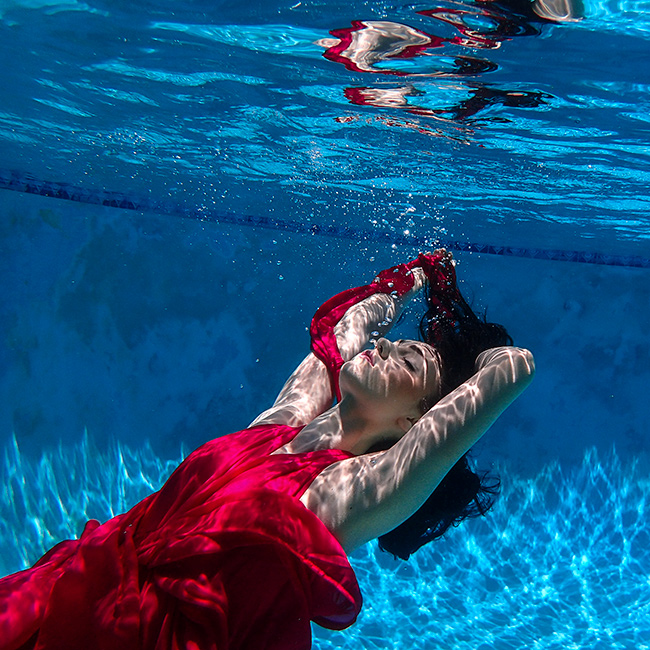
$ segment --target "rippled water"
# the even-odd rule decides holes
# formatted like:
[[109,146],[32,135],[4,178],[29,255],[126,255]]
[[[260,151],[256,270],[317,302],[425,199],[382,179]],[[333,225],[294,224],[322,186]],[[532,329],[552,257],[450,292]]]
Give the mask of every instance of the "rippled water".
[[[647,552],[650,537],[645,521],[650,503],[650,481],[635,463],[623,465],[614,453],[602,458],[592,450],[586,453],[582,465],[568,472],[554,463],[532,478],[519,478],[510,471],[507,486],[491,517],[453,529],[445,538],[417,552],[409,562],[395,561],[372,542],[353,554],[351,560],[364,595],[364,609],[357,624],[345,632],[329,632],[314,625],[315,649],[344,648],[432,650],[481,650],[514,648],[640,650],[650,649],[650,557]],[[158,487],[173,469],[174,462],[163,463],[147,448],[138,452],[122,444],[101,454],[86,437],[78,448],[62,447],[34,462],[22,457],[14,440],[5,450],[5,463],[0,469],[0,538],[3,542],[0,574],[29,565],[56,540],[77,535],[89,516],[104,519],[123,511]]]
[[[77,534],[86,517],[108,518],[154,490],[174,466],[160,457],[241,426],[241,419],[268,402],[308,343],[302,327],[321,299],[412,253],[383,239],[354,241],[354,233],[404,234],[544,249],[591,251],[650,259],[650,4],[641,0],[586,3],[583,20],[542,20],[527,7],[485,2],[384,3],[329,0],[275,2],[8,0],[0,3],[0,185],[9,178],[22,193],[31,178],[41,197],[3,191],[0,267],[4,296],[0,309],[0,415],[5,462],[0,472],[0,575],[27,565],[58,539]],[[540,370],[532,388],[505,414],[485,444],[501,462],[505,493],[488,519],[468,523],[406,563],[397,563],[370,544],[351,558],[364,590],[365,608],[357,625],[341,635],[317,630],[316,647],[503,650],[511,648],[647,649],[650,635],[647,438],[644,405],[648,371],[647,271],[543,262],[460,256],[462,283],[499,313],[519,343],[534,349]],[[175,216],[214,214],[238,215],[222,225],[175,221]],[[252,229],[264,219],[276,220],[276,231]],[[101,195],[128,210],[103,210]],[[348,227],[353,236],[338,244],[334,238]],[[156,449],[136,447],[145,435]],[[76,444],[85,425],[91,436]]]
[[647,1],[587,3],[582,20],[565,22],[542,20],[522,4],[441,2],[409,4],[320,2],[254,3],[214,2],[32,2],[3,4],[0,26],[5,83],[0,106],[0,166],[25,172],[44,180],[174,199],[199,209],[227,204],[230,210],[260,214],[289,212],[317,223],[336,222],[507,244],[648,255],[649,212],[650,14]]

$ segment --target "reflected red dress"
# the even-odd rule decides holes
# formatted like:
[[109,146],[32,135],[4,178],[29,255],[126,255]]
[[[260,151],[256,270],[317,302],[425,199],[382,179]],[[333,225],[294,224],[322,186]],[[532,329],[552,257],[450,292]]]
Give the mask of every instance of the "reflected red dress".
[[[342,547],[318,518],[298,500],[316,476],[331,464],[352,455],[336,449],[297,454],[271,454],[294,438],[300,429],[279,425],[262,425],[213,440],[189,455],[160,490],[126,512],[101,525],[96,521],[89,521],[80,539],[61,542],[29,569],[0,579],[0,650],[307,650],[311,645],[310,619],[327,628],[341,629],[354,623],[362,604],[359,586]],[[319,309],[312,324],[313,351],[327,363],[335,385],[341,361],[332,329],[350,305],[376,292],[405,292],[414,285],[408,265],[382,273],[373,284],[338,295]]]

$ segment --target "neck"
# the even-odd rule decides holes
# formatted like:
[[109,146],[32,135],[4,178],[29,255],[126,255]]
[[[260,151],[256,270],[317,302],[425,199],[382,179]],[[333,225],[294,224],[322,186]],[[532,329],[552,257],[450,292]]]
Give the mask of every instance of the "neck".
[[299,436],[291,443],[292,453],[322,449],[340,449],[358,455],[363,454],[377,441],[394,437],[384,432],[384,427],[361,414],[346,397],[343,401],[316,418],[301,431]]

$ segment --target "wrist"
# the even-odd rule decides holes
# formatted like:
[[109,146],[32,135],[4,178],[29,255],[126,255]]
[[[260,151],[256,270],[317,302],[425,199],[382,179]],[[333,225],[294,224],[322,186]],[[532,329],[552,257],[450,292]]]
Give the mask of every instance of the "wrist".
[[422,290],[426,284],[427,280],[426,275],[424,271],[421,267],[416,267],[412,269],[414,281],[414,285],[412,291],[413,295],[414,294]]

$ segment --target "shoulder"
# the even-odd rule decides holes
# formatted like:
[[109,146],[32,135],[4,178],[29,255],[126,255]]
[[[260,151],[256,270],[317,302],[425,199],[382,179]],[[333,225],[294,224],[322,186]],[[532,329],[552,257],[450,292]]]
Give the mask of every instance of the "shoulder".
[[311,352],[302,362],[287,381],[281,391],[273,406],[262,413],[251,423],[250,428],[262,424],[278,425],[282,424],[294,427],[300,427],[310,422],[330,406],[333,399],[333,392],[326,366]]

